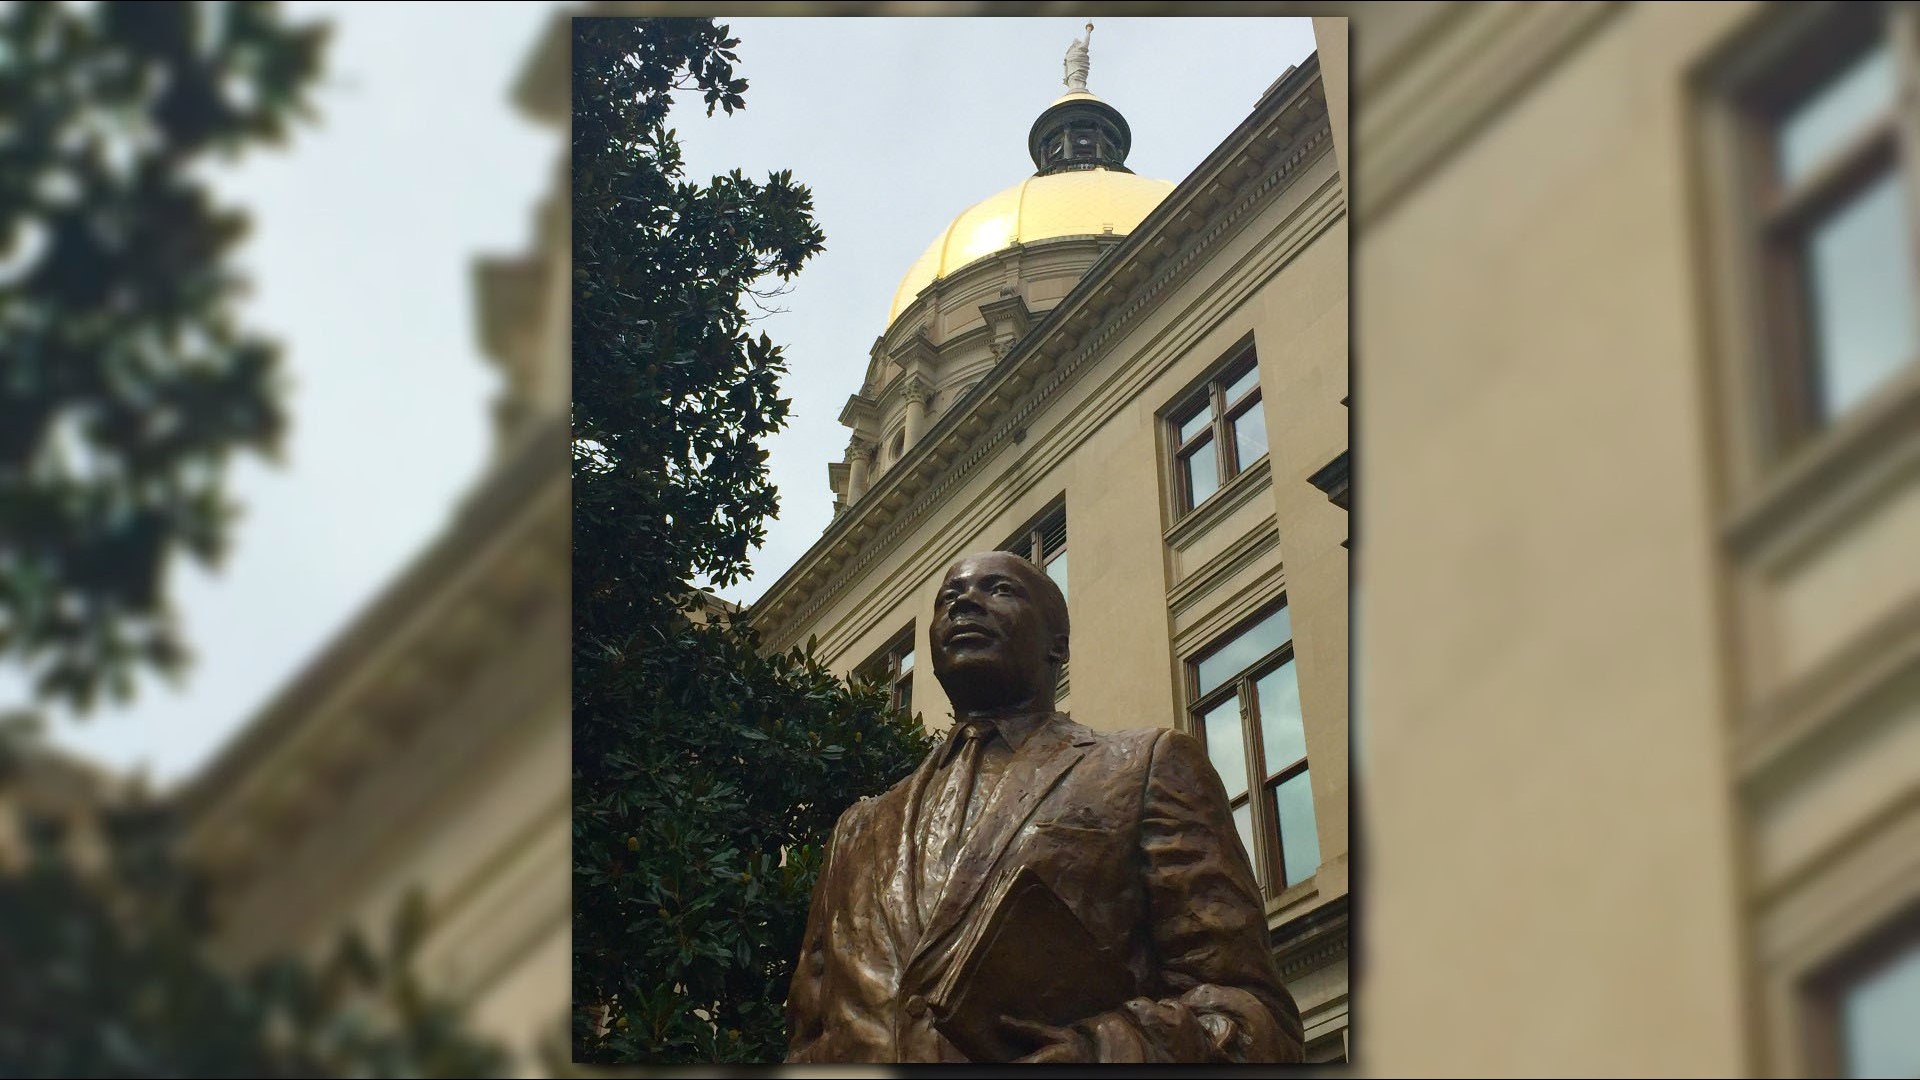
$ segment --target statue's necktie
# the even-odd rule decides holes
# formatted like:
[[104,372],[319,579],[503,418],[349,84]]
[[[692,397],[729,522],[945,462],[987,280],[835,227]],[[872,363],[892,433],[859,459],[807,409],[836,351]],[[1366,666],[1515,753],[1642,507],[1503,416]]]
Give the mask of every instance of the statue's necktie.
[[985,751],[985,744],[991,730],[956,729],[947,748],[948,759],[928,796],[919,868],[918,903],[920,916],[923,921],[931,917],[932,907],[944,891],[961,849],[968,806]]
[[949,774],[941,809],[946,841],[940,850],[943,858],[949,860],[956,856],[965,835],[969,807],[987,744],[993,733],[993,728],[982,725],[967,724],[955,732],[960,744],[949,767]]

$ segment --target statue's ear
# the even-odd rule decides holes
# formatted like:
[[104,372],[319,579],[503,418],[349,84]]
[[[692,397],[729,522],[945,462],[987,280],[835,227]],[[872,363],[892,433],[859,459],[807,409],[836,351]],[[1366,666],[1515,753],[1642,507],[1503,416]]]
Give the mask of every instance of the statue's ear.
[[1047,655],[1048,661],[1053,664],[1062,664],[1068,659],[1068,647],[1069,639],[1067,634],[1058,634],[1053,636]]

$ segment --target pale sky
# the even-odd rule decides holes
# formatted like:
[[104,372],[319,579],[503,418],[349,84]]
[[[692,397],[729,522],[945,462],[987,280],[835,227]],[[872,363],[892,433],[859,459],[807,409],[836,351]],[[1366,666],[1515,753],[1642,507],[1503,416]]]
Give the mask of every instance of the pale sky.
[[[233,488],[248,509],[226,566],[217,574],[179,573],[176,588],[198,660],[178,690],[150,679],[133,707],[58,728],[57,742],[120,768],[143,767],[162,785],[185,778],[262,709],[437,533],[485,464],[497,377],[477,348],[471,279],[475,257],[526,250],[534,206],[553,182],[564,137],[514,111],[507,94],[556,4],[376,5],[296,3],[293,15],[331,14],[337,29],[319,127],[305,130],[290,151],[258,157],[222,180],[222,189],[253,212],[256,226],[242,256],[256,283],[247,323],[282,339],[294,385],[285,464],[239,466]],[[1085,19],[734,19],[739,74],[750,81],[745,112],[707,120],[697,107],[675,110],[690,177],[789,168],[812,189],[827,245],[762,327],[787,349],[793,421],[768,447],[783,506],[749,582],[722,592],[739,601],[754,600],[820,536],[832,518],[825,466],[843,453],[848,434],[835,418],[857,389],[895,288],[910,263],[959,211],[1032,173],[1024,142],[1033,118],[1061,93],[1061,58]],[[1180,181],[1244,118],[1268,85],[1314,50],[1309,19],[1095,19],[1089,87],[1125,114],[1134,134],[1129,166],[1146,176]],[[0,670],[0,697],[17,692],[18,679]]]
[[[59,726],[56,742],[120,768],[148,764],[152,780],[170,784],[204,762],[314,656],[437,533],[486,460],[491,437],[488,407],[501,380],[479,351],[472,300],[472,265],[479,255],[528,250],[535,204],[554,182],[565,132],[539,126],[513,108],[508,91],[556,4],[469,5],[293,3],[287,14],[297,20],[328,16],[336,27],[316,125],[305,127],[287,148],[254,156],[218,180],[228,200],[251,210],[254,227],[240,257],[254,284],[245,323],[280,340],[290,382],[290,424],[281,465],[247,460],[232,471],[232,488],[245,510],[226,564],[214,574],[184,568],[172,577],[196,661],[178,689],[148,679],[131,707]],[[21,684],[10,670],[0,692],[9,695]]]

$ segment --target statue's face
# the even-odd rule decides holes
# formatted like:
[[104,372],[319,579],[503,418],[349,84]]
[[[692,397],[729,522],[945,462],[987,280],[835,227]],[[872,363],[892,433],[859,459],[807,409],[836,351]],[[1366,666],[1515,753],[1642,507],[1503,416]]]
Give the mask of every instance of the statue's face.
[[1025,559],[1011,553],[995,552],[964,557],[950,569],[937,596],[929,635],[934,673],[957,709],[976,709],[1015,705],[1039,696],[1049,689],[1052,664],[1065,656],[1066,637],[1050,634],[1042,592],[1048,585],[1040,571]]

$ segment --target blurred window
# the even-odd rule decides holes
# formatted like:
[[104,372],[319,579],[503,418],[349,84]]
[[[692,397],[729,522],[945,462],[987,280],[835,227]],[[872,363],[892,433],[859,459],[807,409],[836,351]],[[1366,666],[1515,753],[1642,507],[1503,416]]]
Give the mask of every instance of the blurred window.
[[1170,412],[1171,467],[1178,511],[1183,514],[1204,503],[1219,488],[1267,453],[1267,437],[1257,361],[1251,344],[1223,364],[1216,374]]
[[1321,860],[1290,627],[1290,609],[1283,606],[1267,611],[1226,636],[1189,663],[1190,723],[1223,782],[1234,821],[1256,874],[1270,896],[1313,876]]
[[1815,1071],[1845,1077],[1920,1077],[1920,909],[1914,909],[1880,930],[1814,980],[1814,1030],[1820,1037],[1815,1047]]
[[1756,191],[1766,264],[1763,286],[1770,338],[1776,345],[1768,378],[1781,450],[1827,427],[1871,396],[1920,355],[1920,304],[1916,304],[1914,188],[1898,87],[1912,81],[1880,5],[1859,5],[1813,32],[1748,95],[1755,126],[1752,159],[1760,164]]

